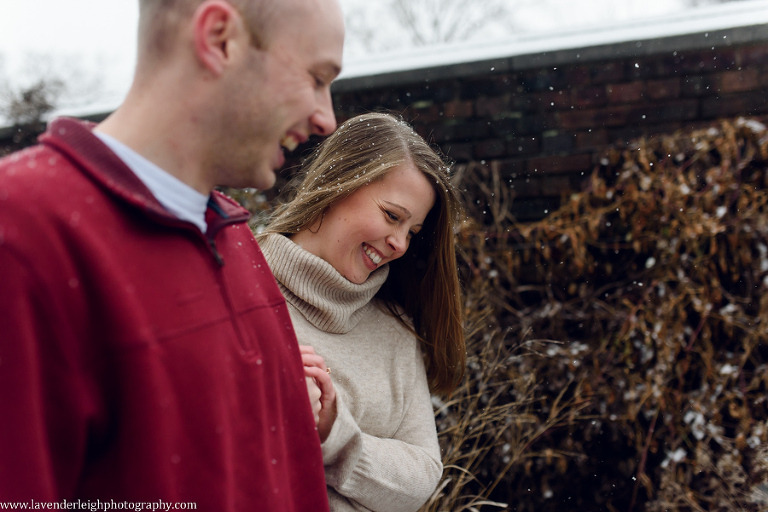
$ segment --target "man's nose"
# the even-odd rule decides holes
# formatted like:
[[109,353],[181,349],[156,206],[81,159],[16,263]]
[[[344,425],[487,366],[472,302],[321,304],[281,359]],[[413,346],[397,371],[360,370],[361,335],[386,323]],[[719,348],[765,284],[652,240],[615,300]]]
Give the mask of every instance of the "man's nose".
[[312,133],[317,135],[326,136],[334,132],[337,126],[337,122],[333,108],[330,89],[324,92],[318,109],[312,116],[310,120],[311,124]]

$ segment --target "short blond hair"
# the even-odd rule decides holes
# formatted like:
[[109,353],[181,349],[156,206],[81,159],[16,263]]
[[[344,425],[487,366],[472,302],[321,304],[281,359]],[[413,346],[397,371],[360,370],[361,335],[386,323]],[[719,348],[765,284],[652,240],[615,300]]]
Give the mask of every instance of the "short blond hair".
[[[138,54],[140,62],[155,59],[161,59],[170,52],[173,39],[177,34],[181,24],[190,19],[196,10],[205,0],[139,0]],[[252,44],[259,48],[266,48],[271,40],[271,33],[275,28],[278,12],[293,0],[224,0],[233,6],[242,16],[250,33]]]

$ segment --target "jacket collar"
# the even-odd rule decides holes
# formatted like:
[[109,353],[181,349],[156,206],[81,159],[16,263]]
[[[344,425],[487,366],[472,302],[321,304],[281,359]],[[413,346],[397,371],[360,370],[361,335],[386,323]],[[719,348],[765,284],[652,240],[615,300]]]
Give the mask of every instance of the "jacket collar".
[[[50,123],[46,132],[40,136],[39,142],[53,148],[64,154],[77,165],[86,175],[119,199],[156,217],[165,223],[191,227],[192,224],[178,219],[167,211],[163,207],[134,173],[100,140],[91,133],[96,124],[69,118],[57,118]],[[232,199],[217,191],[213,191],[209,199],[206,220],[208,224],[207,236],[211,238],[226,225],[245,222],[250,216],[248,212]]]

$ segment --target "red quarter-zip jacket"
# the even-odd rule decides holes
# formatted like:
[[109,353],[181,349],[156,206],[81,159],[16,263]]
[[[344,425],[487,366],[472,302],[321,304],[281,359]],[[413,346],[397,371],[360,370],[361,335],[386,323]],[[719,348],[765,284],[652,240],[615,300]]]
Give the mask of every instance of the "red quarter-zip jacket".
[[192,225],[168,214],[133,173],[91,131],[92,125],[63,118],[52,122],[38,145],[0,160],[0,502],[73,500],[194,502],[201,511],[328,511],[320,445],[309,404],[299,351],[284,300],[246,222],[248,213],[222,194],[212,193],[207,214],[208,232],[204,235]]

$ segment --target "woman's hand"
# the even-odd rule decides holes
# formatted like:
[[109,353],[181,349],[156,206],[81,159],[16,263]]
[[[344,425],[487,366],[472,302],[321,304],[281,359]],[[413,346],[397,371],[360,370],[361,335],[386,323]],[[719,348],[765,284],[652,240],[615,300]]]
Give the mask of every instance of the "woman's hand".
[[[326,440],[330,432],[336,417],[336,393],[331,378],[331,370],[327,367],[323,358],[315,353],[313,347],[300,345],[300,351],[307,381],[308,390],[319,435],[322,443]],[[315,398],[319,389],[320,399]]]
[[319,415],[322,407],[321,400],[322,392],[313,377],[305,376],[306,383],[311,406],[316,426],[319,424]]

